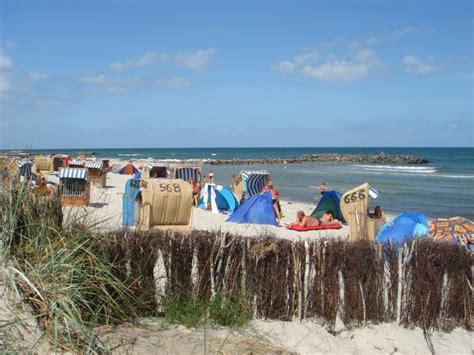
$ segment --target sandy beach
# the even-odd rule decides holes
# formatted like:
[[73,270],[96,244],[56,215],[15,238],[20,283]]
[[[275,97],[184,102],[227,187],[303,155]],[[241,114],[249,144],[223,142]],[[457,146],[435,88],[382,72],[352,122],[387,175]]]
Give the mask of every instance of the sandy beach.
[[[174,353],[198,354],[203,353],[245,353],[251,351],[256,353],[339,354],[414,354],[430,354],[421,328],[405,328],[393,323],[376,325],[370,324],[363,328],[347,329],[339,319],[336,325],[335,334],[328,333],[325,328],[310,320],[285,322],[258,319],[252,321],[242,329],[235,331],[227,328],[187,329],[181,326],[169,325],[163,329],[163,320],[154,317],[140,320],[140,326],[126,325],[98,328],[97,333],[114,347],[117,354],[134,353],[140,354],[155,353],[169,354]],[[219,215],[193,207],[192,226],[194,230],[219,230],[249,237],[259,236],[263,234],[292,240],[318,238],[347,238],[348,228],[345,224],[341,230],[302,232],[290,231],[283,227],[238,224],[225,222],[227,215]],[[120,228],[122,215],[122,199],[125,183],[132,176],[107,173],[107,188],[92,188],[91,201],[89,207],[73,208],[69,207],[63,208],[66,216],[78,213],[93,223],[99,223],[99,228],[109,230]],[[436,353],[471,354],[473,350],[472,333],[457,327],[451,333],[435,332],[430,336]],[[292,222],[297,211],[301,209],[310,214],[314,206],[307,204],[282,200],[283,221]],[[49,174],[48,180],[56,182],[58,177]],[[3,296],[1,309],[7,303]],[[161,349],[157,352],[157,345]]]
[[[348,228],[345,224],[340,230],[330,230],[299,232],[289,230],[284,227],[277,227],[269,225],[243,224],[230,223],[224,221],[228,218],[228,214],[214,214],[199,208],[193,208],[192,215],[192,228],[195,230],[219,230],[223,232],[227,232],[250,237],[264,235],[268,235],[286,239],[311,238],[319,238],[323,237],[330,238],[346,238],[348,234]],[[101,229],[117,229],[122,227],[122,197],[124,192],[125,184],[131,177],[130,175],[122,175],[114,173],[107,173],[107,188],[100,188],[93,186],[91,192],[91,202],[89,206],[80,208],[65,207],[64,212],[66,217],[70,214],[80,213],[85,216],[91,222],[98,225]],[[283,216],[283,222],[290,223],[294,222],[297,210],[302,210],[309,215],[316,206],[299,202],[284,201],[284,198],[281,202]],[[49,174],[48,179],[53,182],[58,182],[57,177]]]

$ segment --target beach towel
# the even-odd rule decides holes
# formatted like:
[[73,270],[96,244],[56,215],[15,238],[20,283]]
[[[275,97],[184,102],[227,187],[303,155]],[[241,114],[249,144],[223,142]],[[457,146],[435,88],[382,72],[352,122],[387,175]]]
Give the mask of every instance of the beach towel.
[[303,227],[297,224],[291,224],[287,226],[288,229],[298,231],[305,231],[318,230],[335,229],[339,229],[343,227],[338,223],[334,223],[332,224],[323,225],[317,226],[307,226]]

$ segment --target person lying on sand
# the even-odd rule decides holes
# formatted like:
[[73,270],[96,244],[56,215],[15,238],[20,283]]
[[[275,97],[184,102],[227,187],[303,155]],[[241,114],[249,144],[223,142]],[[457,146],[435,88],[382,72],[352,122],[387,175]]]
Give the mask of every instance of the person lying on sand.
[[302,227],[306,227],[321,226],[331,224],[340,223],[339,221],[334,219],[333,216],[332,211],[329,211],[325,212],[321,218],[317,218],[309,216],[306,216],[305,212],[301,210],[297,212],[295,224],[296,224]]

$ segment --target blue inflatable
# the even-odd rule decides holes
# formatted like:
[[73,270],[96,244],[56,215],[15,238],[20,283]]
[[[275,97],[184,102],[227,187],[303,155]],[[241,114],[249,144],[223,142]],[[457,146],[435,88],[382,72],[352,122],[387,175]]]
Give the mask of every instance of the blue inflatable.
[[428,235],[429,229],[426,218],[423,214],[419,212],[407,211],[403,212],[393,220],[386,223],[380,230],[375,240],[377,243],[387,244],[390,242],[394,245],[399,245],[410,239],[418,237],[423,237]]
[[278,225],[275,214],[270,191],[260,194],[254,195],[244,202],[226,221],[230,222],[246,224],[264,224],[277,226]]
[[223,211],[227,211],[231,213],[235,211],[238,206],[238,202],[236,198],[232,192],[228,189],[220,185],[216,185],[206,184],[204,188],[205,190],[207,187],[207,193],[204,194],[204,197],[201,197],[198,207],[202,208],[206,208],[206,205],[211,203],[212,198],[215,197],[215,200],[218,210]]

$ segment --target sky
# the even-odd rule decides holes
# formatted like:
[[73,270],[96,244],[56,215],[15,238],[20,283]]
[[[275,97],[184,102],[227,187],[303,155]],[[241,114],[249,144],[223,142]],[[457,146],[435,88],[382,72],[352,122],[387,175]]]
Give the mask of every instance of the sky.
[[473,146],[474,135],[473,88],[474,18],[472,1],[148,1],[0,1],[0,149],[51,148],[268,147],[288,146],[303,147]]

